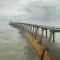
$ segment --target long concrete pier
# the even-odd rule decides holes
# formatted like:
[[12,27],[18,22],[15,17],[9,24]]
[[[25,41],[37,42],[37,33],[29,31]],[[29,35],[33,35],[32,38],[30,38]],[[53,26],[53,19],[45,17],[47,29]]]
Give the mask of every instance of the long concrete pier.
[[[14,22],[10,22],[9,24],[21,30],[20,28],[22,28],[22,30],[27,37],[27,38],[31,45],[33,50],[34,50],[36,54],[40,60],[60,60],[60,57],[56,55],[56,53],[60,55],[60,53],[57,48],[55,42],[55,33],[60,32],[60,28],[48,26],[41,25],[31,24],[26,23]],[[49,32],[49,37],[48,35]],[[45,35],[44,36],[44,34],[45,34]],[[52,40],[52,38],[53,38],[53,39]]]

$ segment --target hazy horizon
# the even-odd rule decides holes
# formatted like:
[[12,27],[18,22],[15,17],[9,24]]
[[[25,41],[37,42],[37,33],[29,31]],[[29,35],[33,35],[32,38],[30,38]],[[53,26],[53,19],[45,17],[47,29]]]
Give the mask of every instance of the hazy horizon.
[[57,22],[60,22],[59,19],[60,21],[60,1],[58,0],[53,0],[55,1],[49,0],[0,0],[0,21],[4,20],[2,21],[6,20],[9,21],[7,20],[16,21],[27,21],[25,22],[29,21],[33,21],[31,20],[41,22],[48,22],[46,23],[50,22],[50,24],[52,20],[53,24],[52,22],[53,25],[56,20],[56,23],[60,24]]

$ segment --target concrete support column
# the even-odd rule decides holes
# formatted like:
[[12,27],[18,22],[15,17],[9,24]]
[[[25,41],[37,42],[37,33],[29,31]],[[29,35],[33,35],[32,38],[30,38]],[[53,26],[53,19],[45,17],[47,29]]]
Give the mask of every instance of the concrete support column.
[[29,24],[28,30],[30,33],[30,26]]
[[38,27],[36,27],[36,39],[38,35]]
[[53,43],[55,40],[55,33],[53,29]]
[[33,25],[33,30],[32,35],[34,38],[34,27]]
[[31,26],[30,24],[29,32],[31,33]]
[[46,39],[47,37],[47,28],[46,30]]
[[50,30],[49,42],[51,42],[52,37],[53,33],[53,32],[54,31]]
[[41,32],[40,43],[42,43],[42,41],[44,30],[45,29],[41,28]]

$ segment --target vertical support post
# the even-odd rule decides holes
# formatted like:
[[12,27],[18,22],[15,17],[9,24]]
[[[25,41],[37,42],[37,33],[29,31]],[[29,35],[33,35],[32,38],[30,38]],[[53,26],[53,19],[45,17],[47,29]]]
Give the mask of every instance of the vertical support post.
[[33,26],[31,26],[31,33],[33,37]]
[[30,26],[30,34],[31,32],[31,24]]
[[33,28],[32,36],[34,36],[34,25]]
[[29,25],[27,25],[27,30],[29,33]]
[[25,31],[25,24],[21,24],[22,28],[23,26],[23,31]]
[[38,36],[38,26],[35,28],[37,28],[36,33],[36,40]]
[[45,29],[41,28],[41,34],[43,38],[43,34],[44,30]]
[[30,31],[30,24],[29,26],[29,33]]
[[44,30],[45,29],[41,28],[41,34],[40,43],[42,43],[43,34]]
[[39,28],[37,26],[37,36],[39,32]]
[[53,29],[53,43],[55,40],[55,33]]
[[28,24],[26,28],[26,29],[28,33]]
[[27,24],[24,26],[26,26],[25,30],[27,31]]
[[46,30],[46,39],[47,37],[47,28]]
[[53,35],[53,31],[54,30],[50,29],[50,34],[48,42],[46,46],[46,48],[49,52],[49,48],[51,48],[51,40]]
[[53,31],[51,29],[50,32],[49,41],[51,41]]
[[35,27],[34,25],[33,36],[35,39]]
[[35,30],[35,40],[37,36],[38,27],[36,25]]
[[39,36],[39,26],[38,28],[38,32],[37,32]]
[[28,26],[28,33],[29,31],[29,24]]
[[35,40],[36,38],[36,30],[37,30],[35,26]]
[[35,38],[37,38],[37,35],[38,27],[36,27],[36,34]]

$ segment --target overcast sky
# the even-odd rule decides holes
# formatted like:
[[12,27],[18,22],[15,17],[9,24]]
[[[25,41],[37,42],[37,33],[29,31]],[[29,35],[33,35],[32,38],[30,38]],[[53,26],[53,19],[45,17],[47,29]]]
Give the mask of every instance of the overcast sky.
[[[20,18],[24,17],[24,19],[34,19],[32,20],[37,19],[37,20],[41,19],[43,20],[46,19],[48,20],[50,17],[50,19],[55,18],[60,18],[60,0],[0,0],[0,19],[2,16],[6,17],[4,16],[11,17]],[[43,17],[44,17],[44,18],[43,19]]]

